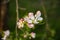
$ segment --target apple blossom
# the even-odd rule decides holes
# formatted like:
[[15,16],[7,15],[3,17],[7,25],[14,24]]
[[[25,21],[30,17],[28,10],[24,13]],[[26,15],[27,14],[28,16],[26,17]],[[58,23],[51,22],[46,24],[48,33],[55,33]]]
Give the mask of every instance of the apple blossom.
[[26,33],[24,36],[23,34],[24,38],[28,38],[27,37]]
[[31,32],[31,34],[30,34],[32,38],[35,38],[36,34],[37,33]]
[[29,28],[34,28],[34,24],[29,23],[27,24]]
[[4,31],[4,37],[1,39],[6,40],[6,38],[10,35],[10,31],[9,30],[5,30],[7,31]]
[[36,20],[41,21],[44,19],[42,17],[37,17],[39,18]]
[[30,17],[26,16],[24,19],[24,21],[26,21],[28,23],[32,23],[32,20],[28,18]]
[[34,20],[34,16],[32,12],[30,12],[29,11],[28,16],[31,20]]
[[35,15],[36,19],[37,18],[41,16],[41,12],[39,11],[37,11]]
[[24,26],[24,20],[22,19],[20,19],[18,23],[17,21],[17,24],[18,28],[23,28]]

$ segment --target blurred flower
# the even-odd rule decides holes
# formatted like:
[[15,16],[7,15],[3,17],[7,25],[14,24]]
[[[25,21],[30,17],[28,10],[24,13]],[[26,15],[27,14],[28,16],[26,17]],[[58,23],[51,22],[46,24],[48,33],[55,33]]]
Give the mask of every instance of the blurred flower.
[[44,19],[41,17],[41,12],[39,11],[37,11],[35,15],[36,20],[41,21]]
[[27,38],[27,35],[25,33],[24,38]]
[[30,34],[33,39],[34,37],[35,39],[36,33],[33,32]]
[[39,23],[35,18],[34,23],[34,24],[38,24]]
[[[38,22],[43,20],[43,18],[41,16],[41,12],[39,11],[37,11],[35,15],[31,12],[27,13],[29,14],[23,18],[22,18],[17,22],[18,28],[23,28],[24,26],[28,26],[30,28],[34,28],[34,25],[40,23]],[[21,31],[26,31],[24,35],[22,36],[25,38],[29,37],[29,39],[34,38],[36,37],[36,33],[32,32],[29,34],[30,30],[31,29],[25,30],[24,29]],[[28,32],[28,30],[29,30],[29,31]]]
[[29,12],[28,15],[29,19],[34,20],[34,16],[32,12]]
[[7,31],[4,31],[4,37],[1,39],[6,40],[6,38],[10,35],[10,31],[9,30],[5,30]]
[[29,28],[34,28],[34,24],[29,23],[27,24]]
[[39,11],[37,11],[35,15],[36,19],[37,18],[41,16],[41,12]]
[[24,21],[26,21],[28,23],[32,23],[32,20],[28,18],[30,17],[26,16],[24,19]]
[[31,39],[31,37],[28,38]]
[[24,20],[22,19],[20,19],[18,23],[17,21],[18,28],[23,28],[24,26]]
[[42,17],[37,17],[39,18],[36,20],[41,21],[44,19]]

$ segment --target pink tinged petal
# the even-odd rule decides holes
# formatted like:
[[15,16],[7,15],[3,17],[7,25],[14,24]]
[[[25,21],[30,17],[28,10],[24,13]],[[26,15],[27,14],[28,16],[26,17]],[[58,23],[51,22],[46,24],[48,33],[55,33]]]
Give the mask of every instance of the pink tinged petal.
[[28,23],[28,27],[30,28],[34,28],[34,24]]
[[4,37],[1,39],[6,40],[6,38],[10,35],[10,31],[9,30],[5,30],[7,31],[4,31]]
[[23,28],[24,26],[24,24],[21,24],[17,27],[19,28]]
[[3,32],[5,33],[4,34],[7,36],[9,36],[10,32],[11,31],[7,30]]
[[[28,17],[27,16],[24,18],[24,22],[25,21],[28,23],[32,23],[32,20]],[[33,18],[32,17],[32,19],[33,19]]]
[[33,20],[35,19],[34,16],[31,16],[30,19]]
[[39,11],[37,11],[35,15],[36,19],[37,18],[41,16],[41,12]]
[[18,22],[17,23],[18,28],[23,28],[24,26],[24,21],[21,20]]
[[36,33],[32,32],[31,35],[32,38],[35,38],[36,37]]
[[32,20],[27,20],[28,23],[32,23]]
[[29,19],[27,15],[25,18],[24,16],[24,21],[27,21]]
[[34,20],[34,16],[32,12],[31,11],[28,15],[29,19]]
[[31,12],[29,13],[28,14],[29,17],[33,16],[33,13]]
[[29,19],[29,17],[25,17],[24,20],[28,23],[32,23],[32,20]]
[[19,20],[24,21],[24,19],[22,18]]

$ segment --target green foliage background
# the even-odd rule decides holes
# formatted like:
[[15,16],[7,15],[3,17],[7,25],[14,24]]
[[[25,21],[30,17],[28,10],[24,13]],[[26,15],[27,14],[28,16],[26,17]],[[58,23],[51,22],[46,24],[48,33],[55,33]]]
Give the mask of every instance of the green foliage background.
[[[60,40],[60,9],[59,11],[60,7],[60,1],[58,0],[42,0],[44,1],[40,0],[19,0],[19,14],[19,18],[23,17],[25,15],[29,13],[27,12],[34,12],[34,13],[38,10],[40,10],[42,13],[43,18],[44,17],[42,5],[41,3],[43,2],[45,7],[48,18],[48,21],[50,28],[55,30],[56,32],[54,37],[52,38],[55,40]],[[10,40],[15,40],[15,34],[16,20],[16,1],[14,0],[10,0],[9,5],[9,10],[8,17],[9,15],[8,21],[8,25],[10,29],[11,33],[10,38],[9,36]],[[31,40],[43,40],[42,36],[43,36],[45,28],[45,24],[41,25],[38,25],[35,30],[32,30],[38,34],[36,38]],[[21,8],[26,8],[26,10],[22,9],[20,9]],[[18,30],[19,35],[20,33],[19,28]],[[18,38],[20,38],[19,36]]]

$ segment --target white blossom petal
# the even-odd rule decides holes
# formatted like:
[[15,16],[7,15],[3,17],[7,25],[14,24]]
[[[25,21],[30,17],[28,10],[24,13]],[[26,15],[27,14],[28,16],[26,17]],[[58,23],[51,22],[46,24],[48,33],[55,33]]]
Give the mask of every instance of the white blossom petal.
[[7,31],[4,31],[4,37],[1,39],[6,40],[6,38],[10,35],[10,31],[9,30],[5,30]]
[[32,32],[31,35],[32,38],[35,38],[36,37],[36,33]]
[[37,22],[36,18],[34,21],[34,24],[38,24],[40,22]]
[[4,34],[7,36],[9,36],[10,32],[11,31],[7,30],[3,32],[5,33]]
[[34,24],[29,23],[27,24],[29,28],[34,28]]
[[32,12],[31,11],[28,15],[29,19],[34,20],[34,16]]
[[36,20],[42,21],[43,19],[44,18],[40,17]]
[[18,23],[17,21],[17,24],[18,28],[23,28],[24,26],[24,20],[22,18],[21,21],[20,19]]
[[24,16],[24,21],[27,21],[29,19],[27,15],[25,18]]
[[25,33],[24,38],[27,38],[27,35]]
[[39,11],[37,11],[35,15],[36,19],[37,18],[41,16],[41,12]]
[[33,21],[28,19],[27,22],[29,23],[33,23],[31,22]]
[[34,16],[28,17],[32,20],[36,19],[34,17]]
[[28,14],[29,17],[33,16],[33,14],[34,13],[30,12]]

